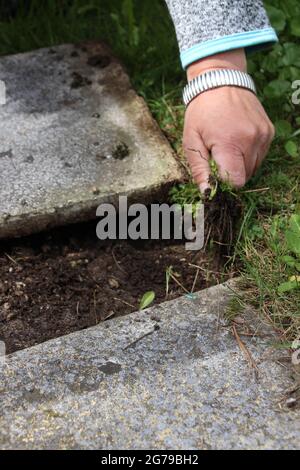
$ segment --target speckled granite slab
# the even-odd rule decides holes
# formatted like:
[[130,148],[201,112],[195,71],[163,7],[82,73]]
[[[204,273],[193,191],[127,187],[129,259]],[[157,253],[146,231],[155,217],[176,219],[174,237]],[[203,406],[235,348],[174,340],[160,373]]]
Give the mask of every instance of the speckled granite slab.
[[[258,368],[258,376],[255,377],[231,330],[222,319],[235,284],[217,286],[196,294],[193,299],[185,297],[121,318],[40,345],[14,354],[2,362],[0,370],[0,449],[259,449],[300,449],[300,411],[293,411],[284,407],[286,392],[292,385],[289,368],[280,366],[269,346],[274,340],[273,335],[261,337],[259,323],[252,312],[249,318],[257,337],[240,336],[250,352]],[[238,328],[241,334],[247,323]]]

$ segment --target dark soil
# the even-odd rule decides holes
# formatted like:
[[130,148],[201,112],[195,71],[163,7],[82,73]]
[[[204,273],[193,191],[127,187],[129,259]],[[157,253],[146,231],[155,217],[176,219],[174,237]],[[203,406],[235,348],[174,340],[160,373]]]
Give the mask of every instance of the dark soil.
[[[8,353],[103,322],[109,318],[127,314],[138,309],[140,300],[146,291],[153,290],[156,295],[155,304],[187,293],[179,283],[188,291],[196,291],[217,283],[221,278],[214,257],[202,251],[196,253],[186,251],[184,245],[173,242],[119,242],[104,244],[96,238],[95,230],[96,222],[75,226],[1,244],[0,255],[0,339],[5,341]],[[177,283],[171,278],[168,294],[166,296],[166,269],[171,266]],[[200,266],[200,270],[188,263]]]

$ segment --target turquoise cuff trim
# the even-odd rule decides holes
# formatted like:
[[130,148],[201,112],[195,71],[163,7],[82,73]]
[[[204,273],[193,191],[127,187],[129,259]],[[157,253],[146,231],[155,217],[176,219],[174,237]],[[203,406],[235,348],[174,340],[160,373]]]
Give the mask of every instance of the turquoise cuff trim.
[[269,43],[273,43],[279,41],[274,28],[266,28],[266,29],[244,32],[222,37],[197,44],[186,50],[181,53],[180,56],[183,68],[185,68],[192,63],[200,59],[219,53],[234,49],[243,48],[251,48],[260,45],[265,45]]

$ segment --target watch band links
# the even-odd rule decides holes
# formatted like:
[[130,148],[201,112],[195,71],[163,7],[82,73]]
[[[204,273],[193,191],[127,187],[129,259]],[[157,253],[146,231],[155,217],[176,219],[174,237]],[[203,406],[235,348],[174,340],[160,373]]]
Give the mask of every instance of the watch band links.
[[196,77],[190,81],[188,83],[184,88],[183,95],[183,100],[186,107],[196,96],[197,96],[209,90],[225,86],[232,86],[247,89],[256,94],[256,88],[252,77],[247,73],[232,69],[218,69],[214,70],[208,71]]

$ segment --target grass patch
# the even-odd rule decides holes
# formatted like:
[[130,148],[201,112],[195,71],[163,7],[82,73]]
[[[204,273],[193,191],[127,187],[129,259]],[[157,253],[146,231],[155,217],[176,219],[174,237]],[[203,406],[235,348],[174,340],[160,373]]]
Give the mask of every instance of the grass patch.
[[[249,72],[254,76],[260,97],[277,130],[277,135],[268,158],[256,176],[239,194],[244,210],[232,261],[241,260],[241,273],[248,287],[247,298],[267,316],[281,334],[285,345],[300,336],[300,307],[299,256],[289,241],[288,233],[292,219],[300,214],[300,190],[299,185],[300,163],[300,117],[299,113],[300,105],[292,104],[293,82],[300,79],[300,5],[298,0],[276,0],[265,2],[272,22],[280,36],[281,42],[268,51],[252,55],[249,59]],[[32,0],[29,7],[21,0],[17,15],[11,18],[2,16],[0,24],[0,54],[14,53],[56,44],[98,38],[106,41],[126,65],[135,87],[144,98],[175,149],[182,156],[181,144],[184,110],[181,100],[181,91],[185,78],[179,62],[177,44],[173,27],[164,2],[159,0],[87,0],[48,0],[43,2]],[[200,194],[190,182],[173,190],[172,198],[178,202],[197,202]],[[295,231],[295,240],[300,240],[300,232]],[[2,11],[7,2],[0,1]]]
[[225,321],[226,319],[228,323],[232,323],[239,314],[242,314],[245,308],[245,305],[241,299],[237,296],[233,296],[230,300],[225,311],[224,315]]

